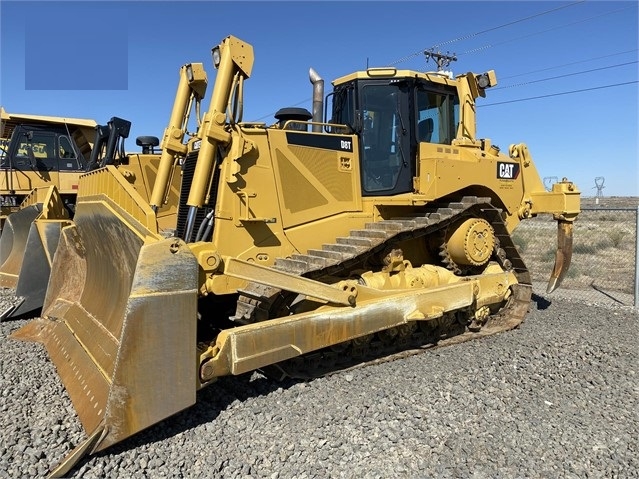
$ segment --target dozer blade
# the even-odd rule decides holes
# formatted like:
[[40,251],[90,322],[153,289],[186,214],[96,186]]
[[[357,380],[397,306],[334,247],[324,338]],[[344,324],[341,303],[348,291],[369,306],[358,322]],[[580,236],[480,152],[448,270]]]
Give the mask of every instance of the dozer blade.
[[41,205],[31,205],[16,212],[8,216],[3,227],[0,239],[0,286],[10,288],[15,288],[17,283],[20,270],[22,266],[27,240],[31,225],[36,218],[41,214]]
[[547,293],[551,293],[560,286],[570,266],[571,262],[573,246],[573,222],[559,219],[558,221],[557,246],[554,267],[547,285]]
[[154,216],[137,192],[118,179],[119,174],[114,169],[109,171],[121,190],[108,196],[118,199],[119,204],[101,195],[90,195],[88,199],[78,202],[73,225],[64,228],[54,258],[49,285],[43,308],[43,318],[30,322],[12,335],[17,339],[43,342],[68,392],[89,439],[75,449],[55,473],[64,474],[86,453],[99,451],[195,403],[197,383],[196,332],[198,263],[185,243],[175,238],[165,239],[158,235],[155,223],[144,224],[144,217],[154,220]]
[[17,318],[42,308],[49,280],[53,258],[59,242],[62,228],[70,224],[69,220],[36,220],[31,225],[27,241],[24,258],[17,278],[16,295],[22,299],[21,303],[9,310],[2,313],[1,319]]

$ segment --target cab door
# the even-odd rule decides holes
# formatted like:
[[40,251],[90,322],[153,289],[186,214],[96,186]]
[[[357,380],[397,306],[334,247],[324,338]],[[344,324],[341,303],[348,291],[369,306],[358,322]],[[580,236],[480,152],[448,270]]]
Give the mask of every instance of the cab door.
[[386,196],[412,192],[415,165],[411,157],[410,130],[409,97],[408,88],[405,82],[365,82],[361,84],[360,97],[360,111],[362,116],[361,145],[362,196]]
[[83,170],[80,159],[78,156],[79,149],[78,148],[67,135],[60,134],[57,139],[58,143],[58,148],[55,150],[58,155],[58,168],[60,172],[71,171],[79,171]]

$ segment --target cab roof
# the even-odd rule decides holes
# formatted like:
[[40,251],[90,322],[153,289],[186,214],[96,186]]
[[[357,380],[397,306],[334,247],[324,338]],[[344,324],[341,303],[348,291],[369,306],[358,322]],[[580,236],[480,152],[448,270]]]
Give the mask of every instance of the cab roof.
[[90,119],[86,119],[63,117],[13,113],[9,113],[2,107],[0,107],[0,137],[5,138],[10,138],[13,131],[18,124],[41,124],[64,125],[71,127],[77,127],[94,129],[97,125],[96,121]]
[[454,86],[458,83],[449,72],[422,72],[411,70],[399,70],[393,67],[376,67],[361,71],[354,72],[338,78],[332,82],[333,86],[340,85],[358,79],[391,79],[410,78],[421,79],[428,82],[437,83],[443,85]]

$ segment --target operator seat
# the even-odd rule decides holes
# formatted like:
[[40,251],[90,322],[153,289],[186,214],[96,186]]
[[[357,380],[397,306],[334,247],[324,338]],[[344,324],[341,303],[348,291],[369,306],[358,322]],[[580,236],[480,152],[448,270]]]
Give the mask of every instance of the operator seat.
[[431,139],[434,128],[434,122],[432,118],[428,118],[421,120],[418,124],[418,142],[431,142]]

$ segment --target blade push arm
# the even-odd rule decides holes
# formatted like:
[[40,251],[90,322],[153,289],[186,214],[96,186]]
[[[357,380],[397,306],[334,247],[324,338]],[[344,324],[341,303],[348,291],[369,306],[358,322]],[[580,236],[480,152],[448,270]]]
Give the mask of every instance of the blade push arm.
[[185,241],[189,242],[192,235],[197,209],[203,205],[217,148],[220,145],[226,145],[230,142],[231,134],[227,129],[226,110],[235,87],[251,74],[254,58],[252,46],[233,36],[227,36],[220,45],[212,50],[214,65],[218,70],[209,109],[205,115],[198,135],[202,141],[187,202],[189,209],[185,229]]
[[177,155],[186,155],[187,147],[183,143],[190,113],[194,100],[198,106],[204,96],[207,88],[207,78],[202,63],[189,63],[180,68],[180,79],[169,123],[164,133],[161,145],[162,152],[156,180],[153,189],[150,202],[150,206],[157,212],[158,208],[163,204],[172,168]]

